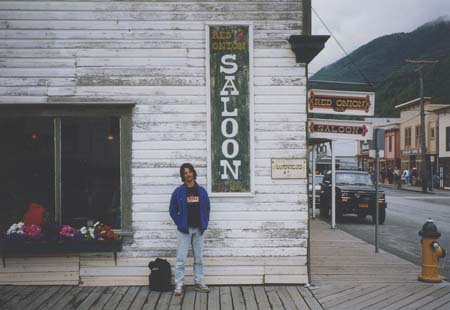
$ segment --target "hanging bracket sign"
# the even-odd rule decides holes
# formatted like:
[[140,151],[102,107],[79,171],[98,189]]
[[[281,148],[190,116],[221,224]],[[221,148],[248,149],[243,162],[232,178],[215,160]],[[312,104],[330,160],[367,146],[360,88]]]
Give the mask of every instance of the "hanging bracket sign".
[[309,91],[308,98],[308,113],[332,114],[337,115],[374,116],[375,97],[375,93],[371,92],[338,91],[313,89]]
[[373,127],[372,123],[366,122],[345,120],[323,119],[310,119],[308,123],[310,138],[316,138],[336,140],[372,140],[373,131]]

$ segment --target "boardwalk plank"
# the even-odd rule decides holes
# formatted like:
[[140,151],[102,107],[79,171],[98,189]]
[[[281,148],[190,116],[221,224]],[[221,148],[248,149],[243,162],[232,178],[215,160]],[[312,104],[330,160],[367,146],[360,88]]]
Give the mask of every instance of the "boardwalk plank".
[[[422,299],[428,295],[433,293],[438,290],[438,287],[434,286],[435,285],[427,286],[424,285],[422,290],[417,292],[414,294],[406,298],[404,298],[384,308],[384,309],[388,309],[393,310],[401,308]],[[432,297],[433,301],[436,297]]]
[[277,288],[277,292],[280,299],[285,309],[290,310],[295,310],[298,308],[297,307],[288,291],[286,286],[280,286],[278,287]]
[[242,291],[240,286],[232,286],[231,288],[231,292],[233,307],[234,310],[245,310],[245,303]]
[[353,293],[362,291],[371,286],[370,284],[364,284],[362,285],[358,285],[348,289],[337,292],[333,294],[330,294],[324,297],[321,297],[320,299],[321,303],[325,303],[330,301],[331,300],[336,300],[342,298],[345,300],[345,296]]
[[149,294],[147,299],[142,309],[145,310],[151,310],[155,309],[157,303],[158,303],[161,293],[155,291],[151,291]]
[[259,309],[262,310],[267,310],[271,309],[271,307],[265,291],[263,286],[255,286],[254,289],[254,291],[258,305]]
[[160,309],[165,310],[163,309],[168,309],[173,295],[173,292],[164,292],[162,293],[161,293],[157,304],[155,308],[159,310]]
[[91,306],[90,310],[96,310],[103,309],[103,308],[105,305],[115,293],[118,289],[118,287],[108,287],[103,293],[97,300],[94,305]]
[[386,298],[385,295],[387,292],[391,291],[400,286],[399,284],[395,285],[388,285],[384,287],[381,287],[369,293],[361,295],[361,296],[349,299],[349,300],[340,304],[333,309],[339,310],[337,309],[357,309],[361,308],[359,304],[367,302],[367,300],[369,300],[373,302],[375,300],[382,300]]
[[244,286],[242,287],[243,295],[244,297],[247,310],[258,310],[258,307],[254,291],[252,286]]
[[[0,285],[0,300],[10,291],[14,289],[14,286],[10,285]],[[1,301],[0,303],[1,305]]]
[[138,292],[139,292],[139,287],[135,286],[132,286],[131,288],[130,286],[127,292],[124,296],[116,309],[119,310],[125,310],[129,309]]
[[93,286],[89,287],[83,287],[81,290],[69,304],[67,307],[67,309],[77,309],[79,305],[81,305],[83,302],[95,288],[96,287]]
[[77,309],[82,310],[87,309],[91,309],[91,307],[95,302],[102,294],[103,292],[106,288],[104,287],[95,287],[95,288],[87,297],[78,307]]
[[54,293],[58,291],[59,287],[57,286],[51,286],[53,287],[48,287],[43,293],[34,300],[31,304],[27,305],[26,309],[29,310],[33,310],[37,308],[53,295]]
[[400,291],[395,295],[391,297],[385,299],[372,305],[366,309],[375,310],[379,310],[383,309],[392,304],[410,296],[414,294],[419,291],[423,290],[423,286],[403,286],[401,291]]
[[43,293],[44,293],[47,288],[48,290],[48,287],[44,286],[42,287],[38,287],[33,290],[31,294],[29,294],[25,297],[21,299],[18,303],[14,304],[14,307],[17,309],[25,309],[27,305],[31,304],[34,301]]
[[379,289],[384,286],[378,285],[365,285],[350,291],[345,294],[338,294],[340,295],[332,298],[327,298],[327,300],[321,300],[322,305],[325,307],[331,307],[331,306],[335,307],[341,304],[342,303],[346,302],[350,299],[358,298],[358,297],[367,295],[368,294]]
[[439,297],[439,291],[443,290],[444,291],[448,290],[446,289],[447,285],[443,286],[439,285],[434,285],[424,290],[420,293],[429,293],[426,295],[421,297],[421,298],[416,300],[416,301],[405,306],[402,310],[411,310],[418,309],[427,304],[435,300],[436,299],[436,295],[437,293]]
[[297,288],[301,294],[311,310],[322,310],[323,308],[322,306],[313,295],[308,288],[306,288],[302,286],[297,286]]
[[446,303],[435,309],[436,310],[446,310],[450,309],[450,302],[449,302],[447,303]]
[[219,287],[212,287],[211,286],[210,291],[208,298],[208,309],[220,309],[220,291]]
[[[172,298],[171,298],[169,306],[169,310],[180,310],[182,306],[183,300],[185,296],[188,291],[188,288],[185,287],[184,294],[181,296],[176,296],[173,294]],[[158,308],[159,310],[159,306],[158,304]]]
[[184,297],[182,303],[181,309],[186,310],[190,310],[194,309],[195,302],[196,296],[196,291],[192,288],[194,287],[188,287],[185,292]]
[[224,287],[220,287],[220,309],[223,310],[232,310],[233,308],[232,298],[231,293],[231,288],[226,286]]
[[271,286],[266,286],[265,289],[267,297],[273,309],[284,309],[283,305],[277,293],[276,288],[277,287]]
[[381,294],[379,294],[373,298],[367,299],[361,302],[354,307],[362,308],[369,307],[377,303],[393,296],[395,296],[400,292],[404,290],[404,286],[405,285],[401,284],[400,285],[390,290],[386,291],[385,291]]
[[69,303],[66,307],[65,309],[77,309],[77,308],[89,295],[95,288],[96,287],[83,287],[75,297]]
[[206,294],[198,292],[196,294],[194,309],[197,310],[207,310],[208,308],[208,301],[209,295],[212,293]]
[[446,289],[442,290],[439,291],[439,293],[435,292],[434,295],[434,296],[439,297],[430,303],[422,307],[421,309],[426,310],[430,310],[440,307],[449,303],[450,303],[450,286],[447,286]]
[[65,309],[66,305],[68,305],[71,300],[75,298],[76,295],[80,292],[82,288],[74,286],[53,306],[55,310],[64,309]]
[[129,308],[129,310],[139,310],[143,308],[143,306],[145,303],[150,292],[149,288],[146,286],[144,286],[140,288],[138,294],[137,294],[135,299]]
[[317,297],[318,298],[322,298],[342,292],[353,288],[357,285],[355,284],[351,284],[348,283],[344,284],[328,286],[322,286],[314,287],[310,288],[313,295]]
[[7,308],[17,304],[29,295],[33,293],[37,288],[38,287],[23,287],[17,286],[10,290],[2,297],[4,301],[2,305],[1,305],[3,308]]
[[288,286],[287,289],[288,292],[295,304],[298,309],[309,309],[309,307],[308,305],[301,294],[300,293],[295,286]]
[[57,292],[46,301],[37,308],[38,310],[42,310],[53,309],[57,302],[65,296],[73,287],[74,286],[61,286]]
[[128,289],[128,287],[119,287],[103,307],[105,309],[115,309],[122,299],[126,293]]

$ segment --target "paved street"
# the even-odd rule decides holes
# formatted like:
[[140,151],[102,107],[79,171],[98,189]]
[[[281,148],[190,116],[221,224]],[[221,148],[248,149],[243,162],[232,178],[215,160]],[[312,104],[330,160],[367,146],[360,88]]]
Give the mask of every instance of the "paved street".
[[[386,198],[388,203],[387,215],[385,224],[379,226],[379,244],[381,248],[387,251],[419,265],[421,264],[421,254],[420,239],[418,232],[428,217],[433,219],[442,235],[439,241],[447,251],[447,257],[440,260],[440,274],[450,279],[450,193],[441,193],[425,194],[416,192],[386,188],[383,188],[386,194]],[[369,216],[364,220],[359,220],[356,216],[346,215],[342,221],[337,223],[337,227],[357,237],[370,243],[374,244],[374,236],[375,226],[371,224],[371,220]]]

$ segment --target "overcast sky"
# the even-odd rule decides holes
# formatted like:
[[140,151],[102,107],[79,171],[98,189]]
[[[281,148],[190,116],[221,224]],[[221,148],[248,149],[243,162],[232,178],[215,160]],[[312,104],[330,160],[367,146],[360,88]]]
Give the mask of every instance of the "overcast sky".
[[[450,17],[450,0],[312,0],[312,6],[345,49],[349,53],[361,46],[380,36],[398,32],[410,32],[425,23],[442,16]],[[318,71],[322,67],[330,64],[345,56],[344,52],[339,48],[335,40],[331,37],[320,54],[310,63],[309,70],[311,75]],[[330,34],[312,11],[312,34]]]

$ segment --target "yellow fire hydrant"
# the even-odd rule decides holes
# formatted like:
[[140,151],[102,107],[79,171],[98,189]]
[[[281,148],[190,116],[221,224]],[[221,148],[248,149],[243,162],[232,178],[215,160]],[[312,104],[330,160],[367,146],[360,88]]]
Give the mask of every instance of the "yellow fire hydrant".
[[421,239],[422,249],[422,273],[418,278],[420,281],[437,283],[442,282],[445,278],[439,275],[438,266],[438,259],[446,256],[446,252],[439,244],[437,240],[441,235],[437,228],[432,219],[429,218],[423,226],[421,231],[419,231],[419,235],[423,238]]

